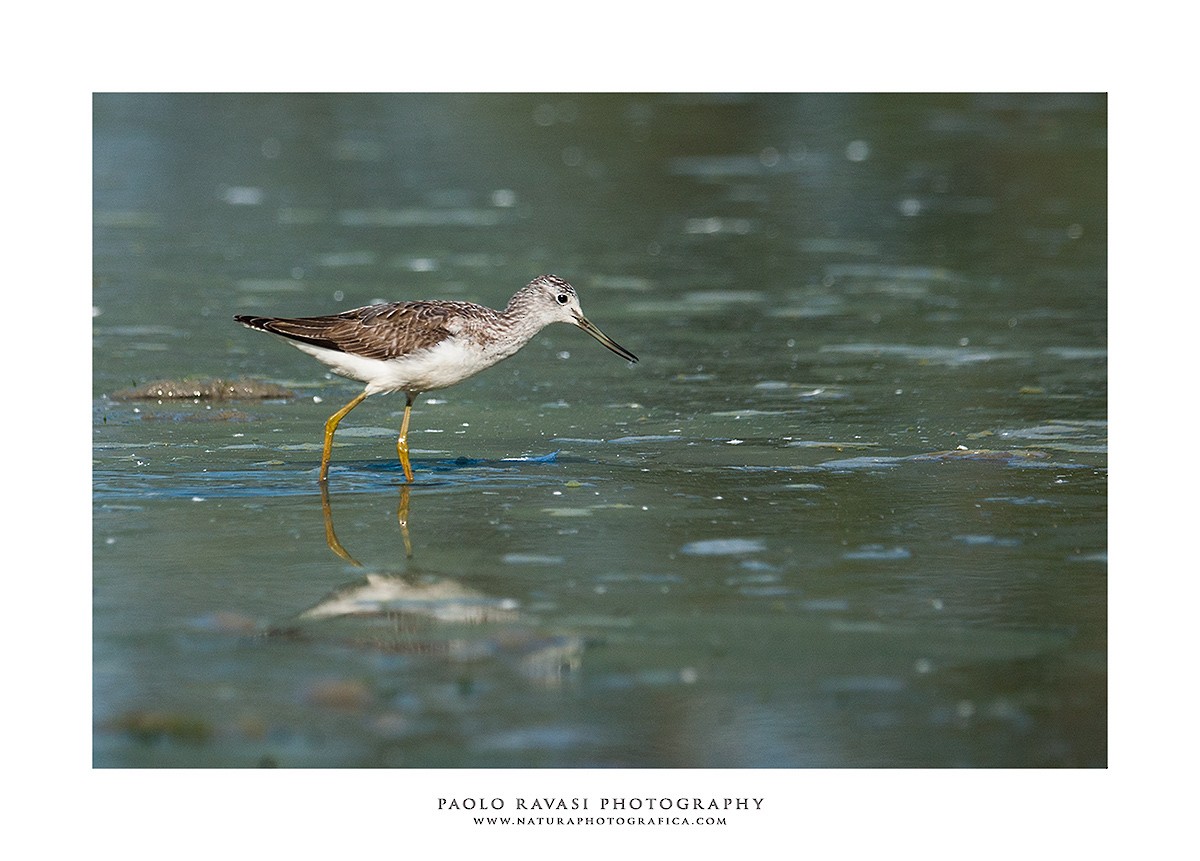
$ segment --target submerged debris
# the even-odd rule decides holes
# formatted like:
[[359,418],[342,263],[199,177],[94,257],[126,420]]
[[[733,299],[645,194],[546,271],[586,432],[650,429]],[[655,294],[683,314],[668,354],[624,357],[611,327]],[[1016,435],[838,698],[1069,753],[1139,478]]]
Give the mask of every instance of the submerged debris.
[[147,412],[141,415],[141,421],[151,421],[192,422],[249,422],[255,420],[251,415],[240,410],[232,409],[212,410],[210,408],[200,412],[179,412],[161,413]]
[[254,420],[253,416],[240,410],[230,409],[212,410],[211,406],[202,412],[171,412],[157,413],[148,411],[140,415],[141,420],[151,422],[159,421],[199,423],[204,422],[249,422]]
[[269,383],[251,380],[226,380],[218,379],[196,380],[185,379],[181,380],[160,380],[138,387],[119,390],[110,395],[111,399],[119,401],[140,400],[189,399],[228,400],[280,399],[293,397],[294,393],[288,389]]
[[968,449],[964,447],[954,450],[940,451],[910,456],[905,459],[917,461],[968,460],[1010,462],[1026,460],[1045,459],[1048,455],[1045,451],[1022,449],[1010,450]]
[[317,681],[308,686],[304,694],[305,702],[314,705],[344,711],[360,711],[370,705],[373,699],[372,691],[365,682],[355,679],[332,678]]
[[213,727],[203,718],[179,712],[151,710],[133,710],[119,716],[107,725],[110,729],[127,734],[143,742],[152,742],[162,739],[181,742],[200,743],[208,741],[213,733]]

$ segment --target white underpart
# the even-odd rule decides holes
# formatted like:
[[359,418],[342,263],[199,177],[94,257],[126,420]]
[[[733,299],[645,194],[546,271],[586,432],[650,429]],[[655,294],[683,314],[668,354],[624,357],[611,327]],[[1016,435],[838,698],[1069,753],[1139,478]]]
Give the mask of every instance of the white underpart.
[[327,365],[337,374],[365,382],[367,395],[388,392],[403,391],[415,394],[447,387],[462,381],[513,354],[528,341],[528,337],[518,342],[510,341],[485,347],[467,339],[449,338],[431,348],[403,357],[385,360],[362,357],[294,340],[288,342]]

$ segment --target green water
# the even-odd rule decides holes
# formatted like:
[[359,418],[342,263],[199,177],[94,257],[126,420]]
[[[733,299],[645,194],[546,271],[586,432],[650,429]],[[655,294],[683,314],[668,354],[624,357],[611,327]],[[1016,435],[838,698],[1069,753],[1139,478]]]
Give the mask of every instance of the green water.
[[[94,103],[94,763],[98,766],[740,767],[1102,766],[1107,764],[1107,535],[1106,100],[1089,96],[98,96]],[[455,298],[502,306],[517,288],[544,271],[574,282],[588,317],[642,360],[631,367],[570,326],[551,326],[512,360],[417,402],[410,441],[417,482],[403,497],[394,443],[404,399],[373,396],[342,422],[324,501],[316,479],[323,421],[360,390],[284,343],[233,323],[234,313],[322,314],[383,299]],[[264,379],[295,391],[292,399],[219,403],[114,401],[118,389],[180,376]]]

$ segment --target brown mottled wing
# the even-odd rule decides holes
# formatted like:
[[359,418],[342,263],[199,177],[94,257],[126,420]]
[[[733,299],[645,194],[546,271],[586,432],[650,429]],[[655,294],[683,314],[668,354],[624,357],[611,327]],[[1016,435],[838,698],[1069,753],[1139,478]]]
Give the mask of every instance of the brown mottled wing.
[[376,359],[390,359],[434,346],[443,340],[464,330],[464,320],[495,313],[490,309],[461,302],[415,302],[370,305],[329,316],[295,318],[268,318],[241,316],[234,318],[245,325],[295,340],[339,351]]

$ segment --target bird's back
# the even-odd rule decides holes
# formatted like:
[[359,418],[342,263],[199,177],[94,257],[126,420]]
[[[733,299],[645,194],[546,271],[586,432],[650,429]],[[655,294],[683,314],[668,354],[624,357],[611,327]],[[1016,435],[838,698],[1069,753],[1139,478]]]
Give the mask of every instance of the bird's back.
[[236,315],[235,320],[251,328],[267,332],[301,343],[371,359],[384,360],[401,358],[433,347],[454,336],[478,337],[500,316],[499,312],[473,303],[453,301],[414,301],[370,305],[331,315],[289,318]]

